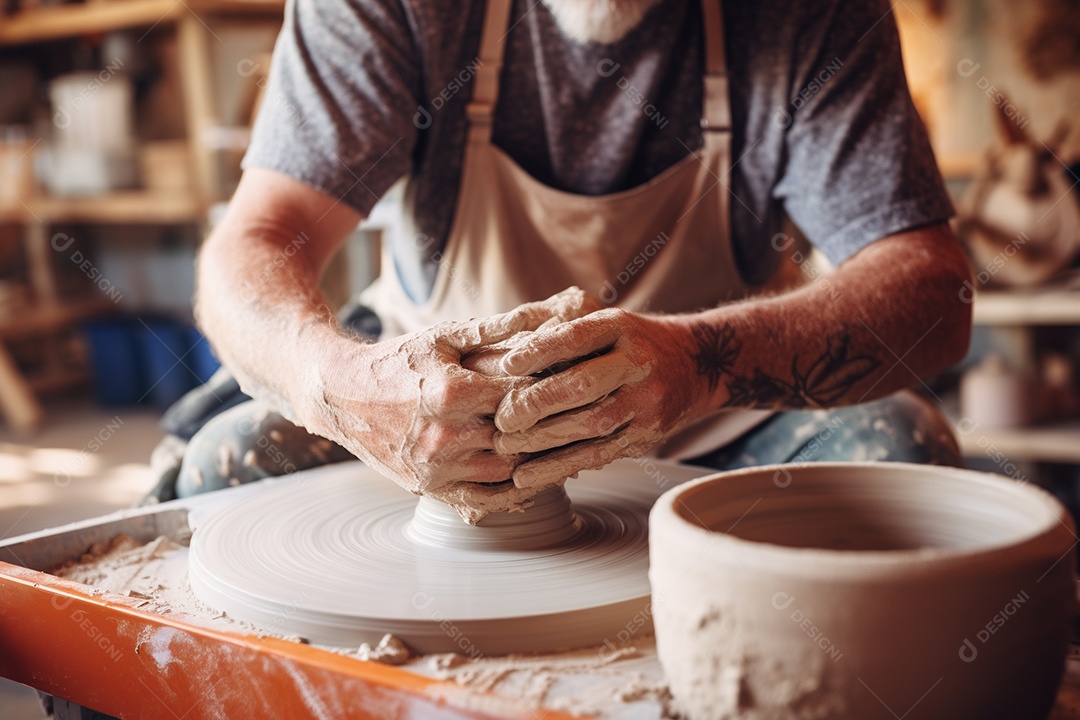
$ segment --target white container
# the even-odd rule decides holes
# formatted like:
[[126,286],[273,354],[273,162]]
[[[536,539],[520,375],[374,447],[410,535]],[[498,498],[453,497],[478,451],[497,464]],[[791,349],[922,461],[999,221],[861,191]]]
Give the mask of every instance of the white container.
[[30,139],[28,130],[20,126],[0,126],[0,209],[16,208],[21,209],[34,195],[33,151],[36,143]]
[[1074,527],[1066,509],[1042,490],[1000,477],[956,469],[894,463],[814,464],[799,466],[771,466],[708,476],[665,492],[650,515],[650,575],[658,651],[679,710],[691,718],[889,720],[904,717],[926,720],[1033,720],[1045,718],[1051,707],[1062,672],[1074,602]]
[[58,196],[102,195],[114,190],[133,188],[138,185],[137,157],[133,149],[118,149],[106,150],[59,145],[48,147],[41,151],[39,160],[43,182],[50,194]]
[[134,146],[134,111],[132,86],[129,78],[111,69],[96,73],[88,72],[75,73],[58,77],[50,83],[49,90],[53,113],[55,145],[102,151],[128,150]]
[[959,388],[961,412],[965,419],[974,420],[984,426],[996,428],[1014,428],[1028,426],[1038,418],[1039,394],[1037,384],[1025,375],[1011,370],[1000,356],[992,355],[963,374]]
[[138,167],[134,129],[133,91],[130,79],[117,68],[110,67],[98,72],[81,72],[58,77],[51,82],[49,90],[53,113],[54,139],[50,147],[42,153],[41,168],[43,182],[51,194],[63,196],[104,194],[114,190],[136,187],[138,183]]

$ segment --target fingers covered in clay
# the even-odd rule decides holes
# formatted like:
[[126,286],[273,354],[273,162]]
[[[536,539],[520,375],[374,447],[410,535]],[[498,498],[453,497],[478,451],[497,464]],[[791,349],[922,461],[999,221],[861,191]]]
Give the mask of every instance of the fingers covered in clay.
[[495,449],[503,454],[538,453],[585,440],[602,437],[627,424],[634,418],[635,413],[617,392],[587,406],[569,411],[541,421],[525,431],[510,433],[496,432],[493,439]]
[[545,329],[534,334],[527,343],[523,343],[503,358],[502,367],[507,374],[517,376],[533,375],[553,366],[580,358],[604,349],[614,344],[623,333],[617,321],[619,310],[604,310],[576,320]]
[[527,430],[543,419],[589,405],[604,398],[628,383],[636,381],[648,373],[648,369],[637,365],[619,351],[614,351],[573,366],[528,386],[511,389],[500,403],[495,418],[495,424],[501,432],[511,434]]
[[[696,372],[685,327],[676,321],[609,308],[568,324],[534,333],[503,358],[502,365],[509,373],[532,373],[548,367],[550,374],[532,384],[511,389],[501,403],[495,416],[495,448],[502,453],[528,453],[532,456],[513,472],[515,485],[522,488],[543,487],[585,469],[597,468],[619,457],[641,455],[691,422],[703,409],[696,392]],[[571,360],[569,367],[559,366]]]
[[451,348],[463,354],[484,346],[497,344],[521,332],[530,331],[582,317],[603,307],[602,302],[576,287],[571,287],[545,300],[524,304],[508,312],[468,322],[443,322],[432,329]]
[[498,483],[508,480],[517,460],[516,456],[494,458],[494,413],[508,390],[535,381],[530,378],[512,378],[499,371],[497,357],[475,368],[463,367],[462,358],[474,344],[509,333],[511,329],[485,327],[485,322],[443,323],[425,331],[358,348],[354,358],[342,358],[332,374],[324,379],[321,395],[327,435],[415,494],[426,494],[454,482]]
[[607,306],[596,297],[589,295],[575,285],[544,300],[525,304],[507,314],[514,317],[523,324],[522,330],[536,330],[571,321],[583,317]]
[[513,477],[515,486],[524,489],[541,489],[558,483],[569,477],[575,477],[580,471],[599,468],[621,457],[639,456],[646,448],[631,440],[632,433],[626,428],[611,435],[579,443],[547,453],[537,458],[523,463],[514,470]]
[[504,455],[489,450],[460,453],[452,457],[440,456],[427,461],[429,469],[438,476],[438,481],[430,483],[424,490],[424,495],[430,495],[447,486],[460,483],[489,485],[503,483],[511,479],[514,469],[526,456]]

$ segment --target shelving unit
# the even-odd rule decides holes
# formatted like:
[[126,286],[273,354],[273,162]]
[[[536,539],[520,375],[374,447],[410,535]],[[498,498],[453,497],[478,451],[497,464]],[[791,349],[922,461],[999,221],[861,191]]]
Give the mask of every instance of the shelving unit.
[[108,311],[112,305],[108,300],[92,295],[80,301],[53,305],[39,304],[16,316],[0,319],[0,340],[20,339],[40,333],[53,331],[67,327],[79,321]]
[[1041,325],[1080,325],[1080,291],[1059,290],[1025,291],[993,292],[979,293],[973,307],[974,324],[985,325],[1027,327]]
[[206,204],[193,194],[138,191],[128,191],[97,197],[60,198],[42,196],[28,199],[23,206],[6,209],[0,213],[0,222],[18,223],[23,224],[38,221],[50,223],[87,223],[120,224],[135,222],[155,224],[188,223],[201,221],[206,215]]
[[996,429],[980,427],[976,433],[957,434],[962,452],[969,456],[978,456],[990,453],[998,453],[1012,461],[1034,461],[1068,463],[1080,463],[1080,420],[1043,427]]
[[114,2],[97,0],[80,5],[75,4],[27,9],[3,18],[0,28],[0,45],[9,46],[61,39],[128,28],[149,27],[164,23],[192,20],[198,22],[201,15],[227,16],[280,15],[284,6],[283,0],[149,0],[125,0]]
[[[1080,326],[1080,291],[1057,289],[1037,289],[990,292],[979,292],[972,307],[975,325],[1009,328],[1015,331],[1018,342],[1031,343],[1031,328],[1038,326]],[[974,432],[958,432],[957,437],[962,451],[970,458],[998,454],[1014,462],[1023,461],[1069,463],[1080,464],[1080,418],[1060,422],[1021,428],[990,428],[981,426]]]
[[48,367],[37,377],[23,377],[5,345],[15,338],[40,337],[46,342],[82,320],[110,309],[112,304],[101,297],[64,298],[58,293],[54,267],[58,253],[50,247],[51,227],[57,224],[186,225],[205,223],[209,207],[224,196],[218,154],[209,138],[219,121],[215,110],[212,44],[217,38],[210,26],[220,20],[246,19],[280,23],[285,0],[88,0],[84,3],[29,8],[0,19],[0,49],[68,41],[85,36],[126,29],[145,29],[144,35],[167,28],[175,30],[182,94],[176,105],[185,119],[193,188],[185,192],[128,191],[86,198],[23,197],[18,204],[0,210],[0,224],[22,226],[28,277],[35,305],[15,317],[0,319],[0,410],[15,429],[31,431],[41,422],[42,410],[35,393],[65,385],[86,373],[69,369],[63,373]]

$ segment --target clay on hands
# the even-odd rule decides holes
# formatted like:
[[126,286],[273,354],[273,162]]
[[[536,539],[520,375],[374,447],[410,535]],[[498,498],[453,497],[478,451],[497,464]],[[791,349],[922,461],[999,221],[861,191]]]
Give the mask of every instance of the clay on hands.
[[537,381],[524,375],[509,375],[501,370],[501,356],[513,346],[515,336],[577,318],[597,307],[594,301],[574,287],[544,301],[526,304],[509,313],[465,322],[444,322],[424,331],[370,345],[357,345],[350,357],[336,357],[326,363],[319,379],[320,414],[315,431],[331,438],[414,494],[429,496],[451,505],[468,522],[474,524],[489,513],[524,509],[541,488],[519,488],[510,482],[514,469],[526,456],[496,452],[494,414],[507,392],[523,389]]
[[559,483],[583,470],[601,467],[618,458],[640,456],[703,413],[694,395],[694,376],[684,339],[673,324],[659,317],[634,314],[610,308],[569,323],[539,331],[502,359],[502,367],[509,375],[524,377],[568,362],[573,364],[537,382],[511,387],[499,407],[494,421],[499,431],[494,438],[495,449],[507,455],[527,453],[540,455],[523,462],[512,472],[516,487],[542,489]]

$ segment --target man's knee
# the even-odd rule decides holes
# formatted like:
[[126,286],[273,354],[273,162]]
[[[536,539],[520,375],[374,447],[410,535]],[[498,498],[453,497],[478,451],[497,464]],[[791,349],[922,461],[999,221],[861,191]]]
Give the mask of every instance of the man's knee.
[[186,449],[176,483],[176,496],[184,497],[349,459],[354,457],[340,446],[326,439],[309,433],[257,401],[251,401],[230,409],[213,418],[193,436]]
[[834,440],[823,445],[811,460],[834,461],[881,461],[960,466],[963,462],[950,423],[934,405],[912,393],[904,391],[870,403],[833,410],[828,425],[833,425]]

